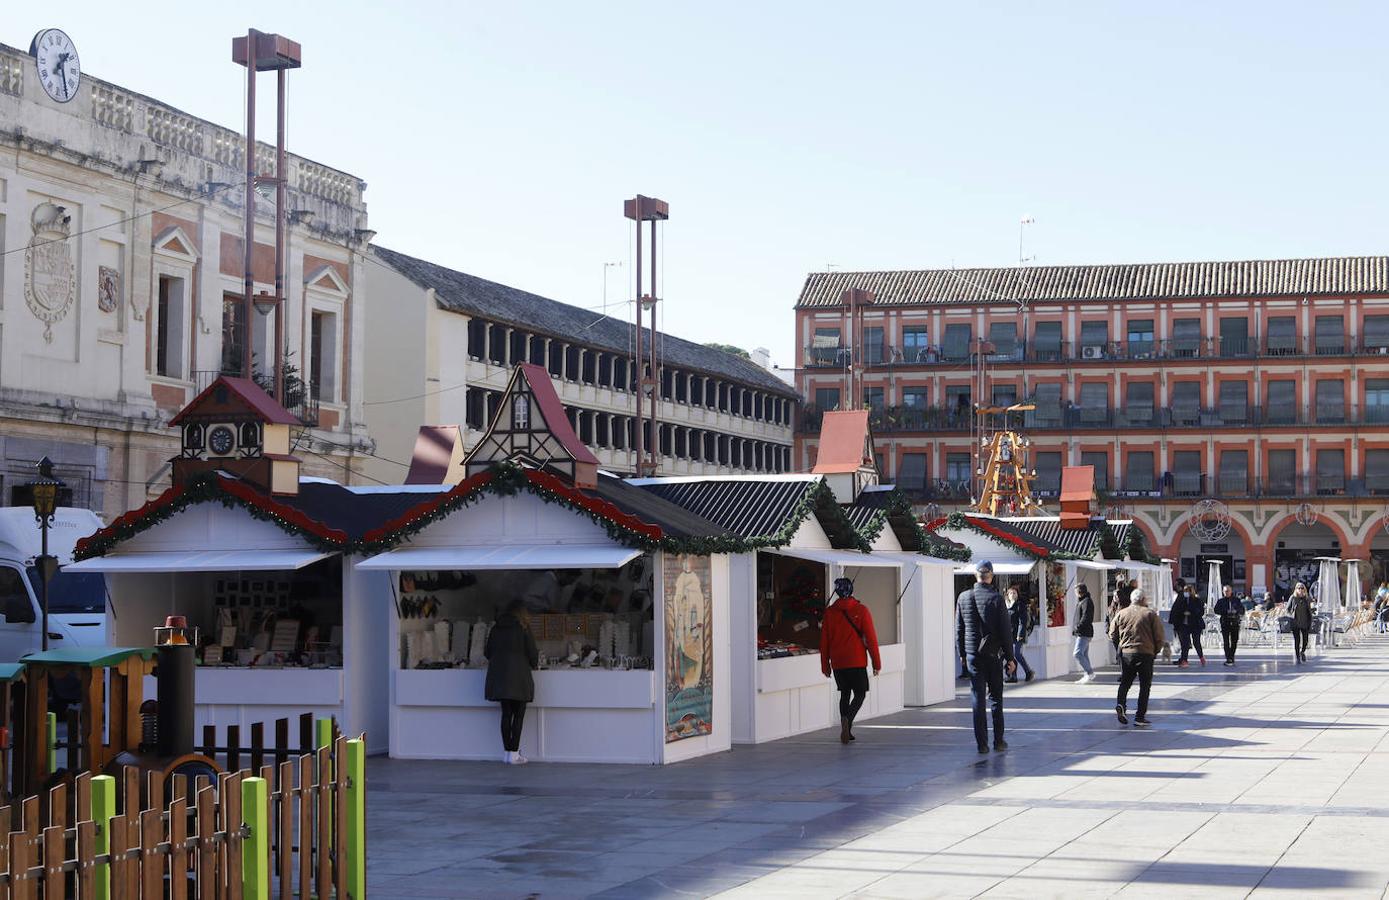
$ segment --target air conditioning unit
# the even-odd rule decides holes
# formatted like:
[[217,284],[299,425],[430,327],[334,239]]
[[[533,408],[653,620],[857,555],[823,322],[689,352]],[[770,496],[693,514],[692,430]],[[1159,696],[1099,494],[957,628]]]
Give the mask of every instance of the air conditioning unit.
[[1082,349],[1082,359],[1095,360],[1103,359],[1104,355],[1104,348],[1101,346],[1084,346]]

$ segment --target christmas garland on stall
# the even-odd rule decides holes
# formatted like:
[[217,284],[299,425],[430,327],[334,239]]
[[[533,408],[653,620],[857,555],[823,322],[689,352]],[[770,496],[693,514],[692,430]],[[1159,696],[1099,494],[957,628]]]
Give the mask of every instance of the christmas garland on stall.
[[823,504],[822,489],[833,502],[832,492],[822,484],[804,495],[788,519],[775,535],[748,539],[729,534],[678,538],[665,534],[661,528],[624,511],[608,501],[590,494],[545,471],[526,468],[512,461],[502,461],[486,471],[470,477],[442,496],[409,510],[402,516],[366,533],[356,549],[360,552],[373,553],[388,550],[435,522],[482,499],[486,495],[513,496],[524,489],[544,502],[556,504],[586,516],[618,543],[647,551],[661,550],[698,555],[748,552],[759,548],[781,546],[789,542],[805,518]]
[[971,558],[971,550],[928,532],[914,514],[911,501],[903,492],[895,489],[888,494],[885,504],[875,510],[873,515],[865,525],[859,529],[859,533],[870,546],[878,537],[884,527],[890,524],[903,549],[910,552],[917,552],[939,559],[964,562]]
[[1131,522],[1124,543],[1124,549],[1128,558],[1145,562],[1156,565],[1161,563],[1161,559],[1150,552],[1147,546],[1145,535],[1136,522]]
[[1066,561],[1088,560],[1093,557],[1066,551],[1050,549],[1006,529],[991,524],[989,519],[967,516],[958,510],[951,513],[944,521],[945,527],[957,529],[967,528],[985,536],[1010,544],[1024,555],[1037,560]]
[[274,524],[286,533],[300,537],[316,549],[326,552],[336,552],[348,549],[349,537],[345,532],[327,526],[239,481],[208,473],[195,478],[184,485],[172,487],[155,499],[116,518],[111,524],[78,542],[74,551],[74,560],[80,560],[104,555],[117,545],[169,519],[190,506],[208,502],[219,502],[226,508],[240,507],[254,518]]

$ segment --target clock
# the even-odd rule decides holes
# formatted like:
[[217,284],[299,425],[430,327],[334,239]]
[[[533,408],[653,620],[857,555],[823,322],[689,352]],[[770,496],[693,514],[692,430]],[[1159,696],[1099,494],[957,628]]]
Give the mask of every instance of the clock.
[[235,445],[235,434],[230,427],[223,425],[218,425],[211,430],[208,435],[208,447],[212,454],[219,456],[225,456],[231,453]]
[[55,102],[66,103],[76,96],[80,80],[80,59],[71,38],[60,29],[50,28],[39,32],[31,42],[30,53],[34,56],[39,79],[45,91]]

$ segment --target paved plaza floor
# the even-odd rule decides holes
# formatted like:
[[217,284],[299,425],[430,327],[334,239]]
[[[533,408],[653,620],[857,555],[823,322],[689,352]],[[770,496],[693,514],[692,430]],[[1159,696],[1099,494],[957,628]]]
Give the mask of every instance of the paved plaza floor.
[[1287,652],[1249,651],[1237,669],[1159,666],[1149,731],[1120,727],[1113,714],[1115,672],[1088,686],[1064,679],[1008,687],[1008,752],[979,757],[970,732],[967,691],[953,704],[912,710],[857,726],[858,742],[845,747],[830,730],[666,767],[419,762],[373,759],[369,764],[369,879],[372,898],[497,897],[862,897],[866,898],[1162,896],[1235,897],[1277,895],[1389,898],[1389,645],[1375,641],[1294,666]]

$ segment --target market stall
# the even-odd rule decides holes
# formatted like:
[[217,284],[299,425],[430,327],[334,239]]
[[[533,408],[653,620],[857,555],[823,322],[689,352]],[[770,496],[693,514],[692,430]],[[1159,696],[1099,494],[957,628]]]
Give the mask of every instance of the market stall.
[[461,483],[366,534],[363,544],[377,552],[356,564],[355,571],[385,576],[382,610],[389,610],[379,660],[390,691],[390,755],[401,758],[500,759],[499,706],[485,697],[487,636],[499,613],[518,597],[541,658],[522,731],[521,754],[530,760],[662,764],[730,747],[729,560],[740,545],[724,539],[717,527],[603,472],[569,427],[547,374],[533,366],[519,366],[488,432],[466,459]]
[[300,478],[298,459],[291,454],[290,429],[299,422],[250,380],[221,376],[170,421],[181,433],[181,453],[172,461],[173,486],[156,499],[124,515],[78,543],[69,572],[105,572],[109,594],[107,636],[113,644],[141,645],[169,614],[183,616],[198,632],[195,708],[197,725],[246,726],[304,713],[336,718],[343,733],[366,733],[371,750],[386,748],[386,694],[377,669],[387,623],[386,609],[376,599],[387,594],[383,576],[355,572],[350,557],[364,528],[418,504],[431,487],[347,488],[324,479]]
[[137,645],[170,615],[182,615],[198,632],[195,705],[196,725],[241,726],[310,712],[319,717],[335,717],[345,733],[366,732],[371,750],[385,750],[386,696],[373,676],[387,624],[386,610],[377,599],[386,592],[385,577],[352,569],[347,533],[307,516],[301,509],[311,502],[348,511],[358,507],[402,507],[420,502],[418,493],[364,496],[330,483],[306,482],[297,498],[258,496],[239,483],[221,478],[186,489],[177,489],[96,534],[85,547],[86,557],[68,570],[105,572],[110,597],[108,631],[113,644]]

